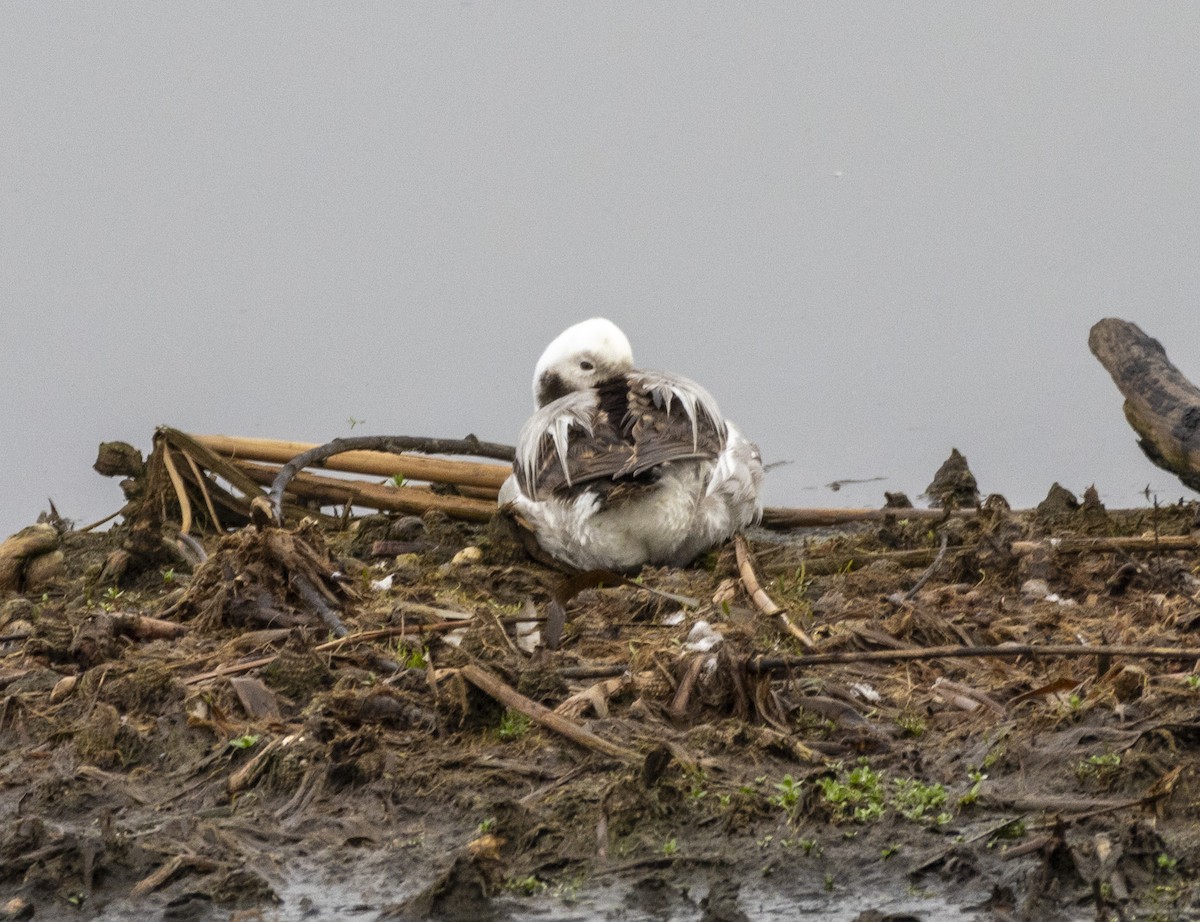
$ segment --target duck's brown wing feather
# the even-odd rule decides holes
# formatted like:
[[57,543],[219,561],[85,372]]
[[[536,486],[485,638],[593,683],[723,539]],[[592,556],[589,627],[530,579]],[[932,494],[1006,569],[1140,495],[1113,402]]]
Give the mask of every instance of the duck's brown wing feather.
[[658,465],[688,459],[715,459],[724,445],[725,428],[715,404],[705,390],[684,378],[656,373],[632,373],[605,383],[595,390],[569,394],[539,410],[523,429],[515,467],[522,489],[532,497],[563,493],[583,485],[620,484],[653,478]]

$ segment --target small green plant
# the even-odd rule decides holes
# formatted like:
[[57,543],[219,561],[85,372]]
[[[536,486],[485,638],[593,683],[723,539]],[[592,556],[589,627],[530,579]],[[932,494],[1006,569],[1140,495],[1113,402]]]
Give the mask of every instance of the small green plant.
[[835,822],[852,821],[860,823],[870,822],[882,816],[886,806],[886,802],[882,775],[871,768],[865,759],[861,759],[850,771],[841,770],[836,777],[825,776],[817,780],[824,801],[831,810]]
[[482,820],[478,826],[478,834],[483,835],[491,833],[494,829],[496,825],[496,821],[495,817],[489,817]]
[[915,779],[894,779],[892,783],[893,787],[892,804],[898,813],[913,822],[920,821],[928,812],[932,813],[945,804],[947,796],[944,786],[937,784],[927,785]]
[[405,476],[401,473],[396,473],[386,481],[386,485],[396,488],[404,487],[407,482]]
[[806,566],[803,562],[791,575],[781,574],[775,578],[775,588],[780,596],[804,596],[812,582],[812,578],[807,573]]
[[422,670],[426,668],[428,664],[426,650],[422,647],[417,647],[410,650],[406,648],[406,654],[404,662],[404,668],[414,670]]
[[500,740],[507,742],[518,740],[527,734],[532,723],[524,713],[507,708],[497,730],[497,735]]
[[897,724],[904,734],[916,738],[922,736],[926,729],[926,723],[919,715],[906,713],[899,716],[896,721]]
[[1194,673],[1187,675],[1185,683],[1189,689],[1194,690],[1200,688],[1200,674]]
[[786,774],[781,781],[775,784],[774,788],[778,792],[770,798],[770,802],[792,816],[799,806],[801,798],[802,783],[795,780],[790,774]]
[[1018,819],[1009,823],[998,829],[988,842],[988,847],[991,848],[997,843],[1004,840],[1013,840],[1022,838],[1026,832],[1026,825],[1024,819]]
[[176,576],[173,568],[168,568],[161,571],[162,578],[164,585],[170,585],[174,583]]
[[1155,859],[1155,865],[1158,872],[1165,874],[1171,874],[1175,873],[1178,860],[1164,853],[1159,853]]
[[981,766],[981,770],[985,771],[991,769],[999,760],[1003,755],[1005,751],[1005,746],[997,744],[992,746],[984,757]]
[[980,794],[982,783],[988,776],[980,770],[973,770],[968,773],[968,777],[972,784],[971,788],[959,798],[959,807],[965,807],[970,806],[976,803]]
[[891,858],[901,850],[901,845],[896,843],[885,846],[881,851],[881,858],[885,861]]
[[671,838],[664,843],[661,848],[661,853],[666,857],[671,857],[677,854],[679,847],[676,838]]
[[363,424],[367,421],[364,419],[358,419],[352,416],[347,418],[348,424],[351,430],[352,430],[359,425]]
[[1081,713],[1084,702],[1083,696],[1078,693],[1073,692],[1064,699],[1061,704],[1061,708],[1063,713],[1070,717],[1076,717]]
[[834,889],[834,879],[832,873],[826,873],[824,876],[824,890],[831,893]]
[[505,887],[511,892],[527,896],[533,896],[544,892],[547,888],[547,884],[543,882],[533,875],[529,875],[525,877],[512,879],[506,882]]
[[695,802],[699,802],[708,796],[708,791],[705,787],[706,776],[702,770],[697,770],[690,778],[691,784],[687,795],[689,799]]
[[1110,780],[1118,773],[1121,763],[1121,756],[1116,753],[1108,753],[1101,755],[1093,755],[1079,762],[1076,767],[1076,776],[1082,781],[1089,779],[1093,779],[1101,781]]
[[115,586],[109,586],[104,593],[104,598],[100,603],[100,608],[105,612],[112,612],[116,607],[116,602],[125,594]]
[[260,737],[256,734],[244,734],[229,741],[229,748],[241,750],[247,750],[253,748],[259,741]]
[[823,850],[815,838],[811,838],[799,839],[798,844],[806,857],[817,857],[821,855]]

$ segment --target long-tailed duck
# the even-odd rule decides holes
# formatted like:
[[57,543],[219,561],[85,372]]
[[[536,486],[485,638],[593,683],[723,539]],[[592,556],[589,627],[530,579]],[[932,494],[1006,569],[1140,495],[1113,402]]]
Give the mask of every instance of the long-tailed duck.
[[540,547],[553,557],[580,569],[634,570],[645,564],[684,565],[760,517],[758,493],[763,471],[759,450],[722,416],[716,403],[704,388],[679,375],[635,369],[630,344],[623,332],[607,319],[593,318],[568,328],[550,343],[535,366],[533,385],[536,410],[519,433],[513,473],[501,488],[499,503],[529,521]]

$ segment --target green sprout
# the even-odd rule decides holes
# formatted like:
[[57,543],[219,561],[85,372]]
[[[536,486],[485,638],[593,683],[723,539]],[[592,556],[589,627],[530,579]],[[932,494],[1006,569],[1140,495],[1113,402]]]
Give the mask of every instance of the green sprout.
[[959,806],[962,807],[970,806],[976,803],[980,794],[982,783],[988,776],[980,770],[973,770],[968,773],[968,778],[972,782],[972,786],[968,791],[959,798]]
[[1090,778],[1103,781],[1110,779],[1117,774],[1121,764],[1121,756],[1116,753],[1107,753],[1102,755],[1093,755],[1079,762],[1076,767],[1076,776],[1082,781]]
[[514,741],[521,738],[529,731],[531,724],[529,717],[518,711],[507,709],[497,730],[497,737],[503,741]]

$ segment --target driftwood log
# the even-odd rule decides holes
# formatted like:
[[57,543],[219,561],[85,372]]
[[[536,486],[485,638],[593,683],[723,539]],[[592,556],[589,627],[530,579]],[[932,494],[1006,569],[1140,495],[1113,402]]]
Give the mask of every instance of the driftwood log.
[[1125,398],[1124,409],[1126,418],[1139,437],[1139,445],[1154,464],[1177,475],[1184,484],[1194,490],[1200,491],[1200,390],[1184,377],[1169,360],[1162,345],[1134,324],[1118,318],[1106,318],[1093,325],[1089,337],[1089,348],[1109,373]]

